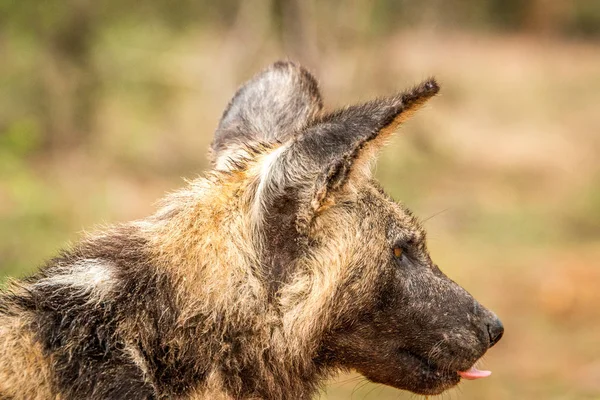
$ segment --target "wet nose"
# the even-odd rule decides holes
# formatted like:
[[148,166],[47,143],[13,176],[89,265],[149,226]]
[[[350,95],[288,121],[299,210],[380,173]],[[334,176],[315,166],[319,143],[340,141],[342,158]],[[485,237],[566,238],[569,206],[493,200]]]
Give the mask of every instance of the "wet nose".
[[489,347],[494,346],[502,337],[504,332],[504,328],[502,322],[496,316],[493,320],[487,323],[487,329],[489,336],[490,343]]

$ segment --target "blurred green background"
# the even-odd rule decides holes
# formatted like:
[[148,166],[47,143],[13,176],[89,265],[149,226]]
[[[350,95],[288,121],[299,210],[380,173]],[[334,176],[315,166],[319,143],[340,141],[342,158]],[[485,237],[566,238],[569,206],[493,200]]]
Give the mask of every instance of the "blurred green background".
[[[155,200],[207,168],[207,148],[223,108],[239,84],[276,59],[289,58],[301,61],[319,77],[327,105],[334,107],[399,90],[434,74],[442,84],[442,93],[412,119],[382,155],[376,171],[388,191],[426,220],[432,254],[441,268],[504,319],[506,336],[486,357],[483,366],[494,371],[490,379],[465,383],[442,397],[456,399],[600,399],[600,2],[577,0],[429,0],[425,1],[359,0],[343,2],[306,0],[197,1],[69,0],[0,0],[0,280],[29,273],[66,244],[96,225],[139,218],[153,212]],[[367,382],[356,375],[343,375],[326,386],[320,399],[410,399],[412,395]]]

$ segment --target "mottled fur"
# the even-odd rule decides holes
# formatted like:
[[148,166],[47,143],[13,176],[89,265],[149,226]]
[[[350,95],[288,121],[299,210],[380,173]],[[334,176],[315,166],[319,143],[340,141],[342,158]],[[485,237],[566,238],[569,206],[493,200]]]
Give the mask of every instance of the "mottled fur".
[[[242,87],[224,112],[212,147],[213,171],[166,197],[157,213],[146,219],[112,227],[85,237],[80,243],[46,264],[36,275],[13,283],[0,297],[0,399],[309,399],[326,377],[342,369],[356,369],[372,380],[421,393],[438,393],[459,382],[457,371],[467,369],[502,335],[498,320],[438,270],[427,254],[424,231],[410,212],[390,199],[370,177],[369,166],[375,152],[403,120],[439,90],[433,79],[401,94],[325,114],[315,80],[307,71],[292,63],[280,61]],[[406,258],[394,258],[392,248],[401,246]]]

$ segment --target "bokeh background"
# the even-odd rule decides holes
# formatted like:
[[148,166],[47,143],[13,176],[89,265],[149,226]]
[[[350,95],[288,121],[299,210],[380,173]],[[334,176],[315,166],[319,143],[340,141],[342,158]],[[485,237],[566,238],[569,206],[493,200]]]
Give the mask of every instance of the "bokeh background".
[[[402,132],[383,153],[376,171],[387,190],[426,220],[432,254],[443,270],[501,316],[506,326],[505,338],[485,357],[484,366],[494,371],[490,379],[465,383],[442,397],[453,399],[600,399],[600,2],[592,0],[429,0],[425,1],[359,0],[343,2],[306,0],[191,1],[75,0],[0,0],[0,278],[25,275],[94,225],[140,218],[152,212],[156,199],[207,169],[207,149],[222,110],[238,85],[275,59],[289,58],[301,61],[318,76],[329,108],[396,91],[434,74],[442,84],[442,93],[402,128]],[[320,399],[409,399],[412,395],[367,382],[356,375],[344,375],[328,384]]]

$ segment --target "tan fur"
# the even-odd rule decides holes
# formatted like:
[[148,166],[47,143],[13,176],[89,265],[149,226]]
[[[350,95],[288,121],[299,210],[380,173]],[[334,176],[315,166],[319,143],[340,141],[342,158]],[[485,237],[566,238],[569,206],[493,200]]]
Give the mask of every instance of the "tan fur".
[[[198,179],[190,183],[188,189],[173,194],[167,199],[168,208],[176,210],[176,215],[169,219],[148,225],[144,233],[148,235],[156,264],[173,274],[185,299],[196,298],[209,301],[213,305],[229,300],[222,297],[231,286],[243,282],[245,288],[257,296],[261,296],[262,286],[245,266],[256,264],[256,254],[249,236],[251,226],[247,215],[249,206],[240,195],[247,189],[248,181],[245,177],[245,171],[237,173]],[[245,299],[239,297],[236,301],[243,303]],[[195,303],[193,307],[201,306]]]
[[234,398],[228,394],[224,392],[222,388],[223,386],[222,379],[219,372],[213,370],[209,375],[206,382],[201,387],[194,389],[187,399],[188,400],[234,400]]
[[60,395],[54,392],[51,385],[51,360],[44,356],[39,343],[34,340],[30,331],[24,327],[25,323],[23,316],[17,317],[5,316],[0,319],[0,393],[16,400],[34,400],[61,399]]

